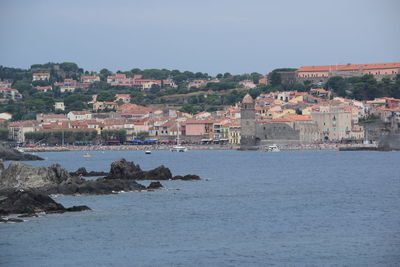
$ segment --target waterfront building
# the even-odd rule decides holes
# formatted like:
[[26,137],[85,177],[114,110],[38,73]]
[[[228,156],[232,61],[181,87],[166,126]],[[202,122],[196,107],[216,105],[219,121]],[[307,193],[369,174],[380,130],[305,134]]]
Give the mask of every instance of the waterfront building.
[[338,106],[334,106],[328,105],[324,106],[316,106],[311,114],[312,119],[317,122],[320,134],[320,140],[325,141],[337,141],[353,139],[364,139],[362,127],[355,127],[353,132],[352,115],[352,111],[346,108],[342,105]]
[[11,122],[8,127],[9,131],[9,139],[21,143],[25,142],[25,133],[38,131],[39,129],[40,124],[38,121],[32,120],[27,120],[23,121],[19,121]]

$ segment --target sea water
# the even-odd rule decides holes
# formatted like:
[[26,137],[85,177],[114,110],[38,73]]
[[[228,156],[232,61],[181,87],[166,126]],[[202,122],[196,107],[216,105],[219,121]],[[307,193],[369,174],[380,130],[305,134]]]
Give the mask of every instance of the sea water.
[[93,211],[45,215],[35,218],[26,218],[26,223],[0,224],[0,265],[7,266],[280,266],[400,266],[400,152],[285,151],[278,153],[269,153],[257,151],[215,151],[189,151],[185,153],[174,153],[166,151],[153,151],[150,156],[141,151],[120,151],[90,152],[91,158],[82,157],[85,152],[38,153],[46,161],[28,162],[36,166],[47,166],[57,162],[72,172],[81,167],[97,171],[108,171],[112,161],[122,158],[138,163],[145,170],[156,167],[162,164],[170,168],[173,175],[196,174],[202,176],[202,181],[162,181],[166,189],[150,192],[132,192],[109,195],[56,196],[56,200],[65,206],[84,205],[91,207]]

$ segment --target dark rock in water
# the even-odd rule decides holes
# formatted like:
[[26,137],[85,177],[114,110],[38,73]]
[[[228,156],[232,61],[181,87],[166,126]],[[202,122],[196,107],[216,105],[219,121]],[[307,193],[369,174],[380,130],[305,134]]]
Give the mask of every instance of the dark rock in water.
[[0,215],[17,214],[30,214],[40,212],[63,211],[67,210],[62,205],[56,202],[48,196],[43,194],[30,191],[17,190],[7,196],[7,198],[0,201]]
[[5,218],[0,218],[0,222],[7,223],[11,222],[16,223],[23,222],[23,221],[22,219],[14,218],[7,218],[9,219]]
[[99,171],[92,171],[88,172],[83,166],[76,171],[74,172],[70,172],[70,175],[77,176],[93,177],[94,176],[107,176],[108,174],[107,172]]
[[110,171],[107,177],[105,178],[110,179],[131,179],[135,180],[138,179],[143,178],[144,174],[139,165],[135,165],[133,162],[129,162],[124,159],[120,159],[112,163]]
[[74,175],[77,176],[81,175],[86,176],[88,173],[86,169],[87,168],[82,167],[80,168],[78,168],[78,170],[74,172],[70,172],[70,175]]
[[146,188],[151,190],[163,188],[163,185],[158,181],[156,182],[151,182],[149,186]]
[[38,215],[34,213],[30,213],[28,214],[24,214],[17,216],[21,218],[32,217],[38,217]]
[[75,206],[70,208],[66,208],[62,205],[56,202],[50,197],[46,195],[36,191],[30,191],[18,190],[9,194],[7,198],[0,201],[0,215],[2,216],[12,214],[30,214],[25,216],[27,217],[39,212],[54,213],[62,213],[72,211],[77,211],[90,210],[90,208],[86,206]]
[[67,212],[78,212],[80,211],[91,210],[90,208],[84,205],[80,205],[82,206],[73,206],[69,208],[66,209]]
[[119,179],[108,179],[100,178],[92,181],[80,180],[75,182],[67,183],[62,183],[58,185],[47,186],[36,189],[46,194],[63,194],[67,195],[76,194],[110,194],[119,192],[124,191],[136,191],[145,190],[146,187],[138,183],[133,180]]
[[107,172],[99,171],[91,171],[89,172],[85,175],[83,175],[87,177],[100,176],[106,176],[110,173]]
[[146,189],[146,187],[134,181],[129,180],[117,179],[111,179],[113,180],[101,178],[94,181],[86,181],[80,185],[79,185],[78,189],[78,193],[83,194],[108,194],[115,193],[123,191],[138,191]]
[[120,179],[143,180],[200,180],[200,177],[196,175],[192,175],[178,176],[173,177],[170,169],[162,165],[152,170],[146,171],[142,170],[139,165],[135,165],[133,162],[129,162],[124,159],[119,160],[112,163],[110,171],[106,179]]
[[182,180],[186,181],[193,180],[201,180],[201,178],[197,175],[189,175],[191,174],[182,176],[178,175],[173,177],[172,180]]
[[40,157],[35,155],[23,153],[15,149],[7,147],[3,145],[0,145],[0,158],[5,161],[13,160],[14,161],[25,161],[38,160],[42,160],[44,159]]
[[[83,174],[87,173],[86,168],[80,168],[72,175],[62,168],[57,164],[47,167],[35,167],[20,163],[11,163],[8,168],[0,171],[0,195],[6,195],[15,191],[14,189],[35,190],[44,194],[109,194],[124,191],[137,191],[144,190],[147,188],[134,180],[168,180],[172,179],[187,180],[200,180],[198,176],[194,175],[178,176],[172,177],[170,169],[164,166],[160,166],[150,171],[142,171],[140,167],[132,162],[127,162],[124,158],[112,163],[110,172],[108,176],[94,180],[85,180],[76,174]],[[22,213],[29,213],[28,211]]]
[[172,178],[172,175],[170,169],[165,167],[165,166],[162,165],[152,170],[144,172],[144,176],[143,179],[148,180],[168,180]]

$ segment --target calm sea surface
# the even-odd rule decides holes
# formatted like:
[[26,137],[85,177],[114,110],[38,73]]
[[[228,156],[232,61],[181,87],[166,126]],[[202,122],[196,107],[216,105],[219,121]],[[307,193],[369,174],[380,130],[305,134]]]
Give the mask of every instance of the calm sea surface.
[[141,151],[108,151],[103,152],[91,152],[92,158],[84,158],[82,152],[40,153],[47,161],[29,163],[36,166],[57,163],[71,171],[83,166],[89,170],[108,171],[111,162],[122,157],[139,164],[144,170],[163,164],[170,168],[173,174],[199,174],[204,180],[195,182],[171,181],[162,182],[168,189],[151,192],[133,192],[114,195],[90,196],[58,196],[55,200],[66,206],[87,205],[94,210],[87,212],[46,215],[36,218],[27,218],[27,222],[16,224],[0,224],[0,265],[5,266],[272,266],[400,266],[400,152],[358,152],[304,151],[274,153],[227,151],[189,151],[185,153],[173,153],[166,151],[155,151],[150,156]]

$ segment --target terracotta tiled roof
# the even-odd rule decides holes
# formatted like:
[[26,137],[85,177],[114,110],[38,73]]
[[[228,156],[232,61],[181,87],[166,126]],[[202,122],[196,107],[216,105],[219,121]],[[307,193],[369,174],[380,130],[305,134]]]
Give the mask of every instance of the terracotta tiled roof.
[[328,71],[344,71],[359,70],[364,69],[362,70],[373,69],[385,69],[400,68],[400,63],[377,63],[373,64],[356,64],[336,65],[332,65],[310,66],[304,66],[300,67],[297,71],[299,72]]
[[243,104],[250,104],[254,102],[253,98],[249,95],[251,94],[246,94],[242,101]]
[[88,111],[71,111],[72,114],[77,115],[81,115],[92,114]]
[[294,120],[295,121],[311,121],[311,118],[307,116],[303,115],[297,115],[291,114],[293,115],[289,115],[285,116],[285,118]]
[[186,124],[211,124],[215,122],[214,120],[190,120],[186,121]]
[[155,111],[151,108],[137,105],[135,104],[127,103],[122,105],[118,107],[117,106],[117,110],[121,112],[135,112],[140,111],[151,112]]

